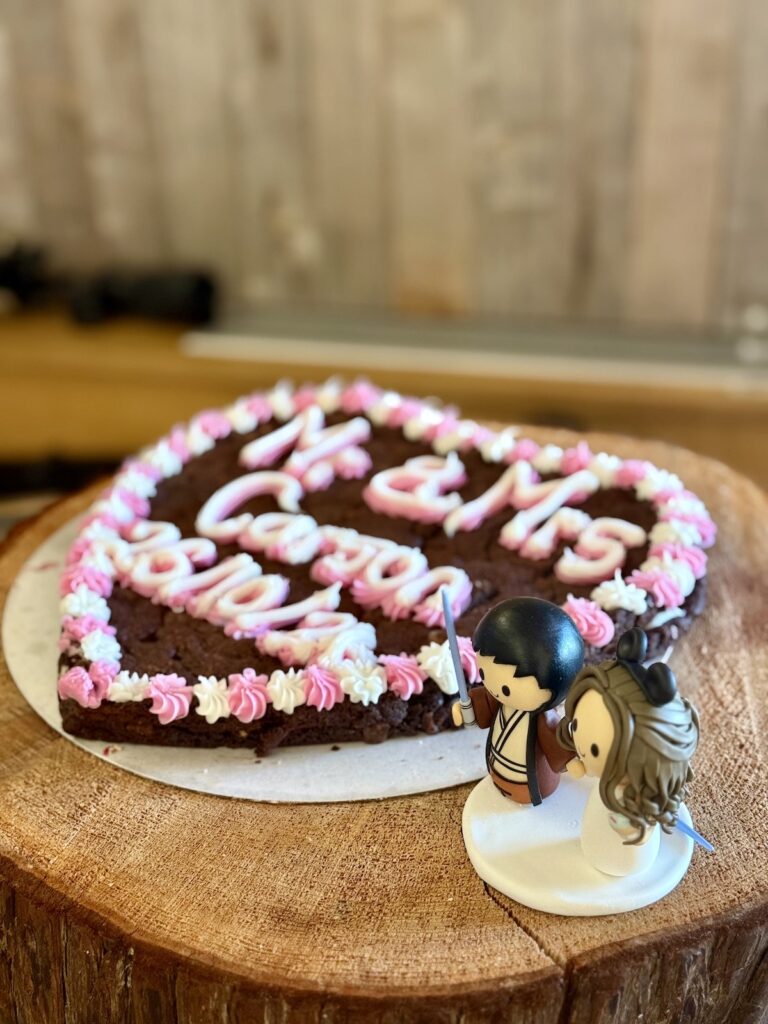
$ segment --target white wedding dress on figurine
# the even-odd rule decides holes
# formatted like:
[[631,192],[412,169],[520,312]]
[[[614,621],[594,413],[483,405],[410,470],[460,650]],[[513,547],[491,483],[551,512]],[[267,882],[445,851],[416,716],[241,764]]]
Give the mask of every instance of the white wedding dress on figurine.
[[625,844],[625,837],[616,832],[611,823],[612,817],[628,824],[628,820],[620,815],[612,815],[600,799],[599,784],[593,784],[583,815],[581,829],[581,848],[588,863],[603,873],[613,876],[622,877],[646,871],[653,865],[659,853],[661,828],[657,825],[653,826],[645,842],[641,844]]
[[[622,847],[621,838],[610,828],[605,807],[599,799],[598,781],[590,778],[575,780],[564,774],[557,790],[538,807],[517,804],[503,796],[487,775],[472,791],[465,804],[462,825],[464,840],[471,863],[480,878],[511,899],[537,910],[563,915],[588,916],[627,912],[655,902],[671,891],[684,876],[692,857],[693,841],[678,830],[666,835],[656,828],[656,855],[646,869],[621,877],[597,869],[585,856],[580,838],[587,806],[595,796],[603,815],[599,824],[603,840],[610,838]],[[680,817],[686,824],[692,824],[687,809],[681,804]],[[636,856],[639,848],[623,847],[622,857]]]

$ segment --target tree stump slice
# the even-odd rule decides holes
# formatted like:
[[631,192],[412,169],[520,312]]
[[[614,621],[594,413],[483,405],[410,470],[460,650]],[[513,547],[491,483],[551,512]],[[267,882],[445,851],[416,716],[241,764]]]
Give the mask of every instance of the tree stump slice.
[[[708,608],[672,656],[682,689],[699,707],[703,727],[690,806],[697,825],[717,846],[714,856],[698,850],[681,886],[657,905],[625,915],[582,919],[552,917],[517,905],[483,884],[470,867],[461,838],[461,813],[469,786],[398,799],[333,805],[266,805],[183,791],[137,777],[92,757],[49,729],[25,702],[0,662],[0,1024],[207,1024],[385,1022],[596,1024],[612,1022],[755,1022],[767,1020],[768,988],[768,627],[765,620],[767,498],[754,485],[720,464],[661,444],[592,435],[591,447],[647,458],[678,473],[706,502],[719,527],[718,543],[711,553]],[[57,504],[15,532],[0,555],[0,599],[3,603],[18,569],[48,534],[84,509],[97,491],[92,489]],[[532,437],[573,443],[568,432],[533,430]]]

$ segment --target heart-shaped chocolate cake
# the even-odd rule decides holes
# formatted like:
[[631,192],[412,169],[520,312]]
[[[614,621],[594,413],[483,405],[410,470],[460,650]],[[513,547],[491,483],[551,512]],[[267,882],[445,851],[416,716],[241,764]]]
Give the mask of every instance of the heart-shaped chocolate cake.
[[706,548],[714,542],[715,527],[703,505],[676,476],[647,462],[592,452],[584,441],[569,449],[537,444],[510,427],[496,432],[434,403],[383,391],[364,381],[346,387],[334,380],[295,391],[286,385],[240,399],[227,409],[202,413],[126,463],[84,520],[62,576],[61,672],[58,689],[64,726],[71,734],[108,740],[203,746],[247,745],[263,753],[278,745],[386,738],[448,728],[456,686],[443,627],[440,589],[450,594],[467,679],[476,682],[477,670],[469,637],[486,609],[501,598],[526,594],[557,602],[572,616],[585,642],[589,662],[612,656],[617,635],[636,623],[648,632],[650,657],[658,657],[704,607]]

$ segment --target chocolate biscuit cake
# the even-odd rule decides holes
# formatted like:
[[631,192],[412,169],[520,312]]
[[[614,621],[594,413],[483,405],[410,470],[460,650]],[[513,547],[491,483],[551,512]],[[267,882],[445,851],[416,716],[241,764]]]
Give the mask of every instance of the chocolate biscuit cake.
[[456,686],[443,628],[440,588],[448,589],[468,680],[477,681],[477,669],[469,637],[488,606],[505,597],[527,594],[557,602],[575,619],[591,662],[611,657],[620,632],[638,623],[649,636],[649,656],[658,657],[704,608],[707,547],[714,542],[715,528],[704,506],[676,476],[647,462],[592,452],[584,441],[569,449],[535,443],[510,426],[496,431],[459,416],[458,411],[358,382],[348,386],[335,381],[295,390],[286,385],[242,398],[224,410],[203,412],[127,462],[85,517],[61,578],[62,610],[59,700],[65,730],[80,737],[170,745],[251,746],[262,754],[279,745],[359,740],[370,742],[448,728]]

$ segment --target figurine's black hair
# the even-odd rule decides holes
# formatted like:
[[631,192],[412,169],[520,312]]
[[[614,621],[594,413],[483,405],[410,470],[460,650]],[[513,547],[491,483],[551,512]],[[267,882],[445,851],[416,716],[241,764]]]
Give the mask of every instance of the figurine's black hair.
[[543,599],[525,597],[508,599],[494,606],[481,620],[473,635],[473,647],[478,654],[493,657],[498,664],[517,665],[517,676],[534,676],[542,689],[552,690],[552,698],[545,707],[552,707],[561,702],[574,677],[583,665],[584,643],[572,619],[559,607]]
[[646,668],[643,664],[647,650],[647,636],[641,628],[634,627],[623,634],[617,645],[617,661],[625,667],[641,688],[649,702],[653,705],[659,707],[671,701],[677,692],[676,679],[671,669],[662,662],[657,662]]

